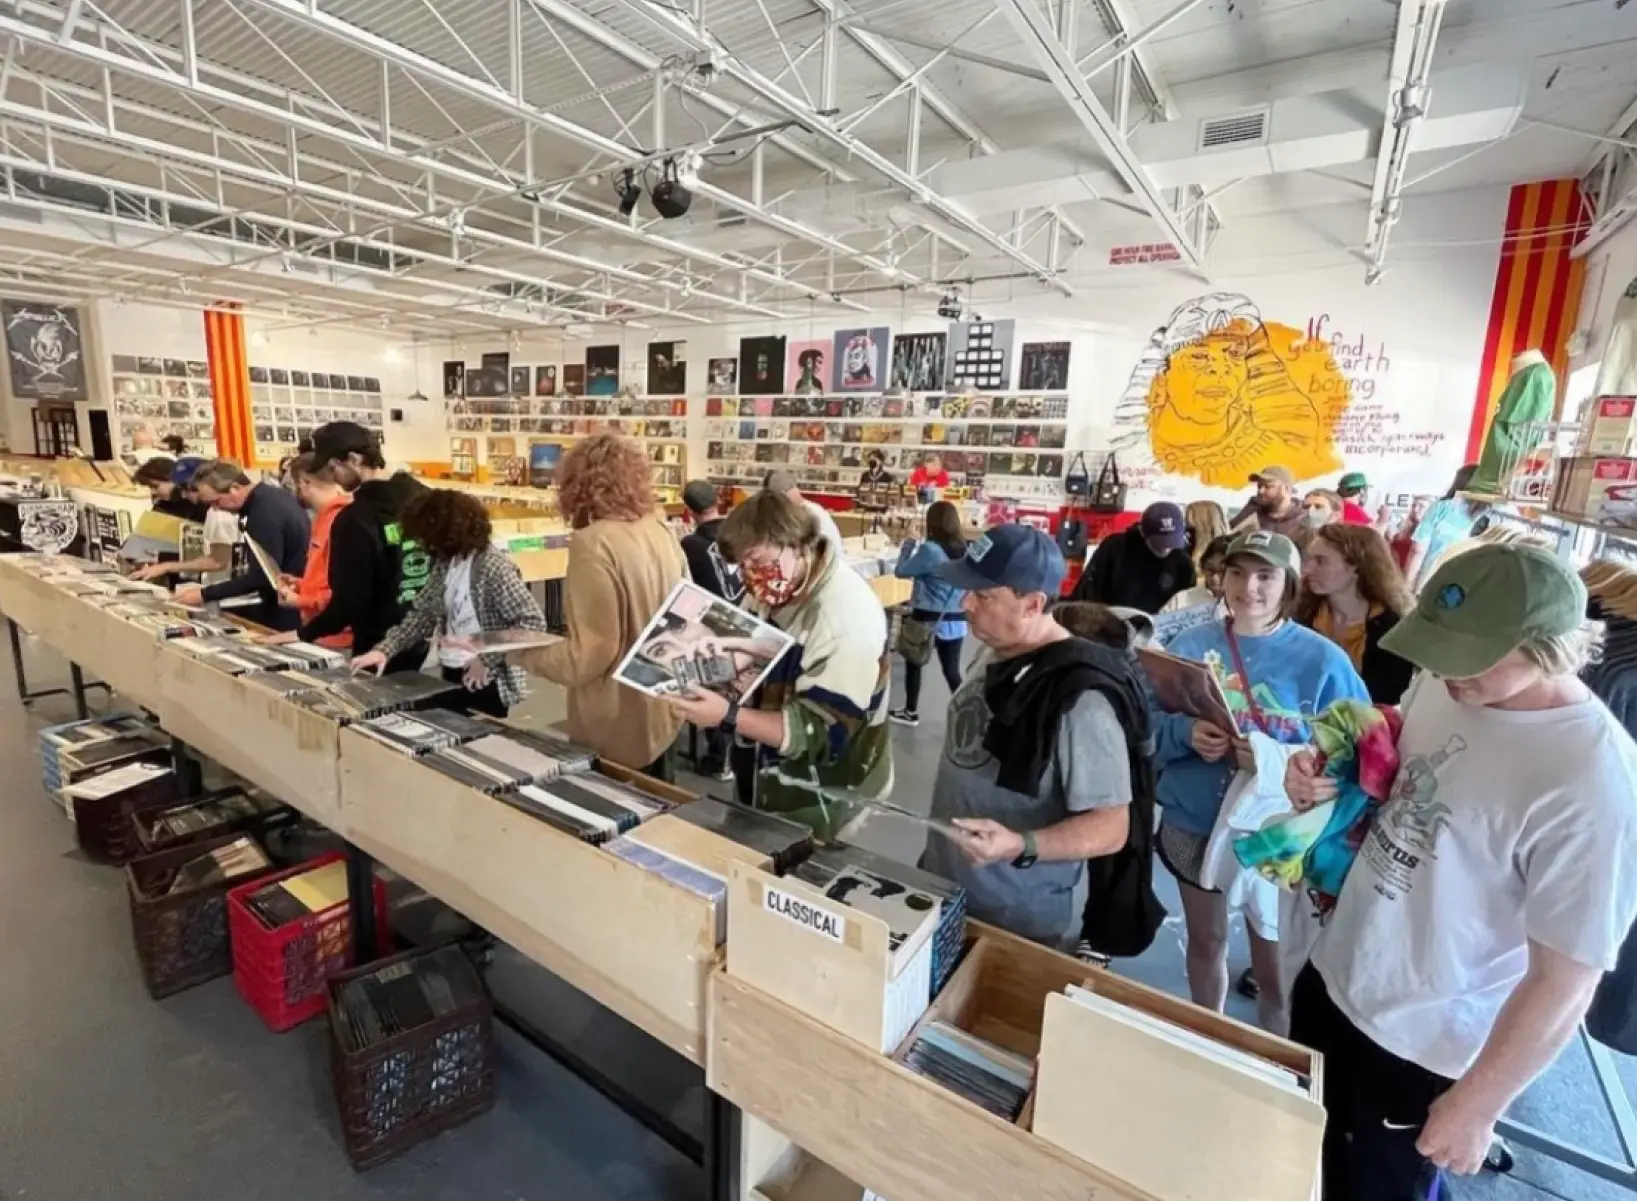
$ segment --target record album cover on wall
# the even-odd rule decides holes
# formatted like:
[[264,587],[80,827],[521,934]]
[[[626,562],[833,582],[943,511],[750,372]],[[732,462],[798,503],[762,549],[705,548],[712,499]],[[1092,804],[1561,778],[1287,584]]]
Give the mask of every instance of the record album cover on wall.
[[595,396],[614,396],[620,389],[620,347],[616,345],[586,347],[585,376],[586,395]]
[[1021,347],[1018,386],[1020,390],[1058,391],[1067,388],[1071,344],[1066,341],[1057,342],[1025,343]]
[[893,339],[893,355],[889,385],[894,388],[903,388],[915,392],[940,391],[944,386],[947,335],[943,333],[900,334]]
[[737,392],[738,387],[738,359],[730,357],[715,357],[708,360],[709,389],[714,392],[725,393]]
[[836,391],[878,392],[884,389],[891,333],[886,326],[837,330],[833,342],[834,386]]
[[781,336],[741,338],[739,359],[740,367],[740,390],[742,394],[770,396],[780,394],[784,389],[784,370],[787,339]]
[[786,364],[786,387],[791,394],[804,396],[823,393],[828,389],[829,375],[827,368],[830,358],[831,343],[827,340],[811,340],[807,341],[793,341],[788,344]]
[[571,396],[582,396],[586,394],[586,382],[587,370],[585,364],[567,364],[563,366],[562,375],[563,388],[566,395]]
[[667,342],[650,342],[647,346],[647,394],[652,395],[682,395],[686,390],[686,343],[681,341]]
[[528,396],[531,392],[531,368],[526,365],[512,365],[510,369],[509,391],[512,396]]
[[534,370],[534,395],[541,397],[552,397],[557,395],[558,389],[558,365],[537,365]]
[[663,697],[694,690],[709,690],[731,701],[748,696],[761,684],[779,657],[792,645],[791,637],[687,580],[682,580],[637,639],[615,672],[615,679],[652,696]]
[[994,321],[978,321],[951,324],[949,332],[949,350],[946,377],[948,387],[952,389],[975,388],[985,391],[1004,391],[1009,387],[1015,332],[1015,321],[1011,319]]

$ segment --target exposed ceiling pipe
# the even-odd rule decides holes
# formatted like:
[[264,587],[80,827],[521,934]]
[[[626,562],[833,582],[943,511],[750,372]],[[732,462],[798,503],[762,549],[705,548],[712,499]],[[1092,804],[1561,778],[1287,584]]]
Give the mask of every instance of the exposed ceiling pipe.
[[1384,122],[1374,170],[1366,235],[1367,255],[1366,284],[1378,283],[1385,262],[1391,230],[1400,215],[1405,174],[1416,128],[1425,118],[1432,56],[1444,12],[1444,0],[1400,0],[1395,35],[1389,63],[1388,91]]

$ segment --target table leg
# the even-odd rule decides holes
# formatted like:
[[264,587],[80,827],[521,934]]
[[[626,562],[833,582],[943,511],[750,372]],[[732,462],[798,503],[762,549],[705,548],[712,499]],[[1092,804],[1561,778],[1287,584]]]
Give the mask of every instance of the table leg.
[[349,842],[346,846],[346,870],[351,928],[353,940],[355,965],[362,965],[372,962],[379,957],[375,907],[375,884],[374,861],[367,853]]
[[172,764],[174,774],[177,782],[179,799],[189,800],[199,797],[203,792],[201,762],[189,754],[187,746],[181,740],[173,738],[171,742]]
[[73,696],[78,719],[83,721],[89,719],[89,711],[85,695],[85,683],[82,670],[78,664],[70,662],[70,670]]
[[6,621],[15,673],[19,699],[26,703],[29,699],[18,624],[8,617]]
[[742,1130],[742,1115],[735,1105],[707,1089],[707,1109],[704,1135],[708,1201],[740,1201],[740,1146]]

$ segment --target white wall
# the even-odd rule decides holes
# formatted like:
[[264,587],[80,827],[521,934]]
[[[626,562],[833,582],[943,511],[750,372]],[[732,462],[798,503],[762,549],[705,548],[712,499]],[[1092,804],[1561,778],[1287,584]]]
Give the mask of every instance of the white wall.
[[[1181,303],[1211,292],[1239,293],[1254,302],[1265,322],[1320,335],[1353,388],[1336,440],[1345,467],[1365,471],[1383,494],[1441,492],[1461,462],[1489,315],[1507,194],[1505,188],[1434,195],[1411,200],[1397,227],[1383,280],[1368,288],[1356,249],[1364,233],[1363,207],[1349,205],[1234,220],[1212,248],[1210,283],[1170,267],[1101,268],[1076,280],[1076,297],[1044,295],[1033,285],[1010,295],[1003,286],[981,285],[971,296],[984,317],[1017,319],[1017,341],[1071,341],[1069,451],[1103,452],[1115,436],[1115,409],[1151,335]],[[824,312],[783,322],[754,315],[716,325],[626,330],[621,383],[631,382],[649,341],[684,340],[688,351],[690,408],[690,469],[703,475],[706,428],[702,399],[708,358],[736,355],[741,337],[780,333],[791,339],[824,339],[842,327],[888,325],[894,334],[944,330],[934,297],[885,294],[879,310],[854,315],[826,306]],[[1245,486],[1210,489],[1190,478],[1161,474],[1141,452],[1121,455],[1135,481],[1134,504],[1153,497],[1243,499]],[[513,363],[583,362],[584,345],[620,341],[603,333],[569,341],[543,331],[510,348]],[[509,349],[504,338],[424,346],[421,351],[423,390],[441,392],[441,361],[453,357],[475,364],[483,352]],[[1153,240],[1151,227],[1135,217],[1128,228],[1132,241]]]

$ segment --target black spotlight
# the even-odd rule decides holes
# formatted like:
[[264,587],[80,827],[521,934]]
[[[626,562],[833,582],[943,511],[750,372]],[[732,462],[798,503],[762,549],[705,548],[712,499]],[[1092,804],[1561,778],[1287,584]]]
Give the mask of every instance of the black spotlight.
[[641,195],[641,189],[636,183],[631,169],[626,169],[615,178],[615,192],[618,199],[618,211],[622,217],[629,217],[635,210]]
[[668,158],[663,164],[663,179],[651,189],[650,198],[654,208],[662,218],[673,219],[681,217],[689,211],[693,197],[692,191],[678,180],[676,161]]

